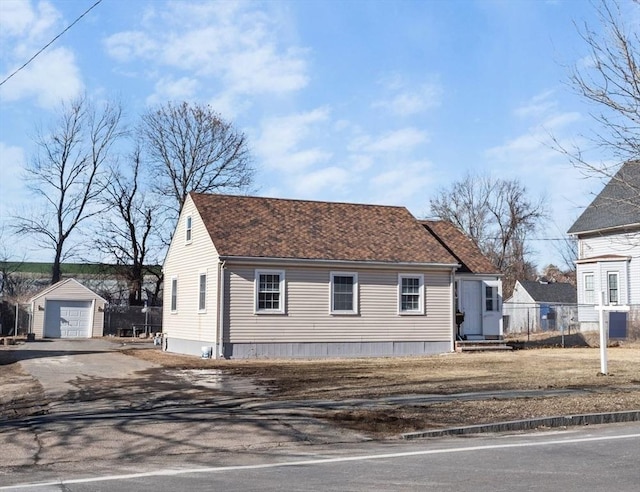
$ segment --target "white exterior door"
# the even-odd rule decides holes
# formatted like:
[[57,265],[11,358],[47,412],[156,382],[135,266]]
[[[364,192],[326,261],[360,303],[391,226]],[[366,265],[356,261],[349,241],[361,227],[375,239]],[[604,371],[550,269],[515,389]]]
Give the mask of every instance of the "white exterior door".
[[55,338],[89,338],[91,335],[92,315],[93,305],[92,301],[46,300],[45,315],[44,337]]
[[484,281],[482,284],[482,302],[481,304],[483,313],[482,320],[482,334],[485,336],[492,336],[494,337],[503,335],[502,326],[502,300],[501,283],[497,281]]
[[483,281],[478,281],[464,280],[462,283],[462,304],[461,308],[464,313],[464,321],[461,326],[462,335],[473,336],[482,335],[482,293]]

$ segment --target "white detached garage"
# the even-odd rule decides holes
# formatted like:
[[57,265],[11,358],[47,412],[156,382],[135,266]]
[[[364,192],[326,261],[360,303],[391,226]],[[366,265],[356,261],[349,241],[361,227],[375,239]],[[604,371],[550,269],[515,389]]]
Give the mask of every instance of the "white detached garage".
[[33,314],[32,323],[32,332],[36,338],[86,338],[103,336],[104,320],[104,308],[107,301],[74,279],[66,279],[55,284],[40,292],[30,300],[31,308]]

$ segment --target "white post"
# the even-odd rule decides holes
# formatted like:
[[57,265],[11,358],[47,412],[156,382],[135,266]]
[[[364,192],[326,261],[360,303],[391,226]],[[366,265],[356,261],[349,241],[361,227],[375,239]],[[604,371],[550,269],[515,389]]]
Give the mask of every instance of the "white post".
[[16,303],[15,308],[15,317],[14,332],[14,336],[18,336],[17,335],[19,320],[19,305],[20,304]]
[[600,293],[599,300],[599,317],[600,339],[601,374],[606,375],[607,373],[607,338],[605,330],[605,319],[604,315],[605,311],[604,306],[604,299],[605,293],[604,291]]

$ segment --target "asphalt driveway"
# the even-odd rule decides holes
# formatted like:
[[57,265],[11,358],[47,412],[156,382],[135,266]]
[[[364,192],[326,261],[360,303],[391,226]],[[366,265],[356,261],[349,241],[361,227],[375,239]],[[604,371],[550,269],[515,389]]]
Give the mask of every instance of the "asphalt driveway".
[[122,347],[122,343],[115,343],[107,339],[84,339],[80,340],[58,339],[48,339],[26,343],[16,348],[21,367],[39,382],[51,403],[64,403],[65,396],[77,389],[81,381],[103,379],[106,386],[110,380],[134,378],[141,372],[159,366],[155,364],[122,354],[118,349]]
[[[269,401],[268,396],[256,390],[249,380],[224,381],[216,387],[209,376],[165,368],[118,352],[122,345],[105,339],[57,340],[30,342],[10,349],[24,371],[37,380],[44,390],[40,414],[0,420],[0,448],[4,451],[0,464],[0,486],[24,482],[36,471],[44,479],[55,479],[73,472],[86,476],[119,470],[162,469],[167,462],[194,465],[220,460],[239,451],[248,451],[249,462],[252,453],[279,448],[284,445],[295,446],[334,442],[359,442],[363,437],[356,433],[335,428],[316,418],[307,410],[259,407]],[[156,350],[150,343],[147,349]]]

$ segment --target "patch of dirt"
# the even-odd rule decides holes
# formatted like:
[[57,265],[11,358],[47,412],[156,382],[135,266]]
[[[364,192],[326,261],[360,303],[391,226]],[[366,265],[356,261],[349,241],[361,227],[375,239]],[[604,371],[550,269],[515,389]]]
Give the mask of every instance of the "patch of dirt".
[[608,349],[609,375],[600,375],[600,351],[575,339],[576,348],[559,348],[555,341],[540,337],[537,344],[528,346],[531,350],[450,354],[420,357],[312,360],[212,360],[157,351],[125,350],[128,354],[158,363],[166,368],[183,369],[214,368],[240,376],[249,377],[271,388],[269,398],[273,400],[327,400],[370,399],[398,395],[450,395],[462,393],[508,390],[580,389],[587,393],[531,398],[461,400],[420,405],[383,403],[350,409],[317,412],[314,416],[344,427],[379,437],[414,431],[540,417],[640,409],[640,345],[623,345]]
[[47,404],[43,389],[39,382],[22,370],[16,359],[13,347],[1,347],[0,352],[0,418],[16,418],[31,415],[37,415],[45,412]]
[[534,418],[619,411],[640,409],[640,390],[638,391],[608,391],[601,394],[555,397],[530,398],[502,400],[457,401],[426,405],[341,411],[319,414],[315,416],[326,419],[347,428],[380,437],[418,431]]

